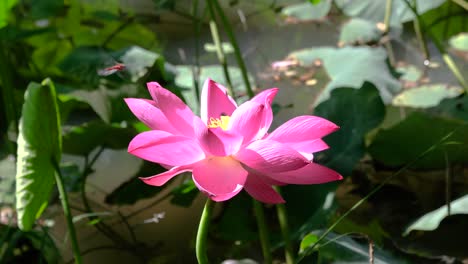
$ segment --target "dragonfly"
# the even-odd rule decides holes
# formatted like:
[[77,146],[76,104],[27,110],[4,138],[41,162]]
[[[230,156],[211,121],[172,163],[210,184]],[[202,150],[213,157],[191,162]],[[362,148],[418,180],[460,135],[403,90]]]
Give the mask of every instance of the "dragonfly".
[[99,76],[108,76],[118,72],[122,71],[126,69],[126,66],[122,63],[117,63],[112,66],[101,69],[100,68],[97,72]]

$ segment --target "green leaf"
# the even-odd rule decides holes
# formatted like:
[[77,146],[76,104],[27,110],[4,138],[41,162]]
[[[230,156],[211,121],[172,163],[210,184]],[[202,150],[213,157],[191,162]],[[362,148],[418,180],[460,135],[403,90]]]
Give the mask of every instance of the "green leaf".
[[331,8],[331,0],[324,0],[322,1],[316,1],[313,3],[308,2],[295,4],[287,6],[281,10],[282,14],[288,17],[290,17],[298,21],[305,21],[318,20],[324,18],[329,12]]
[[450,38],[449,43],[451,47],[457,50],[461,51],[468,52],[468,33],[461,33],[457,35]]
[[465,123],[455,120],[451,120],[438,117],[432,117],[422,113],[414,112],[401,122],[388,129],[380,130],[369,147],[369,151],[373,158],[385,165],[393,167],[402,166],[414,160],[422,153],[438,142],[450,133],[456,131],[445,142],[456,142],[456,144],[443,144],[420,159],[413,167],[427,169],[442,169],[447,167],[445,156],[446,155],[450,163],[464,162],[468,161],[468,129]]
[[82,180],[82,174],[77,164],[69,162],[65,163],[60,164],[60,169],[64,184],[66,192],[78,192],[80,189],[81,184]]
[[[456,34],[468,31],[468,24],[466,21],[467,12],[464,8],[457,4],[453,1],[444,1],[444,3],[437,8],[433,9],[422,15],[421,19],[423,23],[426,28],[430,29],[432,36],[436,38],[441,42],[444,42]],[[433,1],[423,1],[429,4]]]
[[[321,262],[326,263],[368,263],[370,258],[369,253],[369,247],[368,243],[358,243],[349,236],[340,235],[332,232],[326,235],[325,239],[320,243],[319,252]],[[404,263],[409,263],[404,260],[396,257],[383,250],[378,247],[374,247],[373,256],[374,262],[383,264]],[[318,231],[313,233],[319,236],[324,232],[322,231]],[[299,262],[303,264],[307,262]]]
[[222,239],[234,241],[250,241],[258,239],[258,235],[256,231],[257,227],[252,217],[252,202],[250,197],[244,193],[241,193],[233,198],[226,202],[223,214],[220,218],[219,222],[216,226],[216,230],[215,234]]
[[318,4],[322,1],[320,0],[309,0],[309,2],[315,5],[316,4]]
[[360,88],[366,80],[375,85],[379,91],[383,101],[390,104],[394,94],[398,93],[401,89],[401,84],[394,78],[389,70],[386,60],[387,54],[383,48],[357,47],[346,47],[339,49],[328,47],[319,47],[317,48],[312,48],[296,51],[290,54],[289,57],[298,60],[301,65],[306,66],[312,66],[316,60],[321,60],[331,80],[317,99],[317,104],[328,99],[332,90],[341,87]]
[[[412,223],[411,225],[407,227],[403,235],[408,235],[411,231],[416,230],[431,231],[437,229],[442,220],[448,216],[449,216],[448,211],[448,207],[449,206],[445,205],[435,210],[425,214]],[[455,200],[450,203],[450,215],[464,214],[468,214],[468,194]]]
[[13,155],[8,155],[1,160],[0,161],[0,205],[13,205],[15,200],[15,159]]
[[98,47],[88,46],[80,46],[75,49],[62,60],[59,65],[60,70],[65,74],[76,78],[83,82],[83,81],[90,84],[97,85],[100,78],[98,74],[98,70],[105,68],[109,63],[112,64],[115,60],[111,52],[110,52]]
[[64,2],[63,0],[30,0],[25,2],[30,2],[29,4],[31,8],[30,13],[31,11],[31,16],[35,19],[46,19],[56,15],[65,7]]
[[[359,17],[371,21],[375,23],[379,22],[383,22],[385,14],[386,4],[386,0],[361,0],[357,1],[341,0],[335,0],[335,3],[341,11],[348,16],[355,17]],[[390,26],[396,26],[400,27],[402,23],[410,21],[415,18],[411,10],[407,6],[403,0],[399,1],[392,1],[392,14],[390,22]],[[422,14],[427,11],[436,8],[446,1],[444,0],[434,0],[430,1],[424,0],[417,0],[417,9],[419,14]]]
[[449,42],[450,46],[453,50],[454,53],[460,57],[466,59],[464,60],[468,60],[468,33],[464,32],[466,33],[461,33],[457,35],[450,38]]
[[404,90],[403,92],[394,97],[393,101],[393,105],[398,106],[420,108],[427,108],[436,106],[444,99],[450,98],[454,98],[462,94],[465,91],[461,88],[456,86],[449,86],[445,84],[432,84],[430,85],[425,85],[418,87]]
[[431,109],[431,111],[446,117],[459,119],[468,122],[468,96],[464,95],[464,96],[458,98],[446,99],[441,102],[438,106]]
[[120,126],[115,124],[108,124],[98,121],[93,121],[82,125],[73,127],[64,133],[63,144],[63,150],[65,153],[84,156],[88,154],[98,146],[102,146],[113,149],[120,149],[127,148],[128,144],[136,133],[134,129],[130,127],[129,128]]
[[418,68],[414,65],[401,65],[403,66],[398,66],[396,69],[397,73],[402,75],[399,78],[399,79],[406,82],[410,82],[415,83],[419,81],[423,76],[423,72]]
[[164,61],[162,57],[158,54],[148,50],[142,48],[137,46],[132,46],[132,47],[116,52],[114,55],[121,54],[118,58],[125,66],[127,71],[130,73],[132,83],[137,81],[148,73],[149,69],[155,64],[157,60],[162,60],[162,64],[164,65]]
[[60,162],[61,152],[61,141],[60,120],[56,98],[55,89],[51,81],[47,79],[42,84],[32,83],[27,87],[19,128],[17,158],[16,187],[16,207],[18,215],[18,226],[23,230],[30,230],[43,211],[47,206],[49,198],[54,182],[55,171],[51,161]]
[[10,14],[11,9],[15,6],[18,1],[19,0],[3,0],[1,1],[0,2],[0,29],[4,27],[8,24],[8,21]]
[[153,163],[147,162],[143,162],[143,165],[133,178],[123,183],[116,189],[113,192],[106,196],[105,201],[106,203],[116,205],[131,205],[142,199],[152,198],[165,188],[161,187],[157,187],[146,184],[138,177],[147,177],[151,176],[156,175],[165,171],[165,169],[158,165]]
[[[182,94],[186,102],[195,113],[199,113],[199,103],[196,98],[195,94],[195,90],[193,84],[192,66],[188,65],[176,65],[177,74],[175,80],[175,84],[183,88]],[[218,65],[208,65],[200,67],[200,74],[199,78],[200,82],[199,86],[202,87],[204,81],[209,78],[226,86],[228,84],[225,80],[222,67]],[[241,72],[238,67],[229,66],[228,69],[233,87],[234,94],[238,97],[245,94],[246,89],[243,81]],[[250,83],[254,83],[254,79],[250,74],[249,77]],[[242,101],[242,97],[238,102]]]
[[[385,107],[374,85],[366,81],[360,89],[341,88],[333,91],[330,99],[322,103],[316,107],[314,114],[325,118],[337,124],[341,129],[326,137],[325,141],[330,145],[330,149],[324,152],[324,159],[325,165],[334,169],[344,175],[350,175],[355,165],[363,156],[365,152],[364,138],[367,133],[383,121],[385,114]],[[315,157],[320,158],[319,154]]]
[[345,45],[364,44],[369,43],[376,42],[380,39],[381,35],[381,31],[377,28],[376,24],[364,19],[358,18],[354,18],[344,24],[341,30],[339,41],[340,45]]
[[313,233],[309,233],[303,238],[300,244],[300,251],[302,251],[307,248],[310,247],[318,241],[318,237],[317,235]]

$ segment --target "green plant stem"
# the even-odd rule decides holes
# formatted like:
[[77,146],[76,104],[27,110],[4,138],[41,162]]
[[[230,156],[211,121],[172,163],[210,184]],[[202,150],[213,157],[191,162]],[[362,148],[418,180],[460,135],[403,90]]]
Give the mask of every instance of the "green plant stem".
[[64,214],[66,219],[68,231],[69,232],[72,249],[74,255],[75,263],[80,264],[82,263],[79,246],[76,235],[75,228],[73,223],[72,216],[68,201],[67,193],[64,186],[63,180],[59,166],[57,161],[52,157],[51,161],[54,168],[56,172],[55,174],[55,178],[57,185]]
[[[200,64],[199,60],[200,46],[200,31],[201,21],[197,19],[194,23],[195,36],[194,41],[195,52],[194,57],[195,58],[194,65],[192,68],[192,73],[195,96],[196,96],[198,106],[200,107],[201,102],[200,97],[199,78],[200,80]],[[194,0],[193,2],[192,9],[192,13],[193,17],[198,18],[198,14],[199,2],[198,0]]]
[[444,61],[447,66],[460,84],[465,90],[466,93],[468,93],[468,84],[461,73],[457,66],[445,48],[440,40],[433,35],[431,29],[426,27],[425,26],[420,18],[420,16],[417,11],[416,6],[411,4],[408,0],[404,0],[407,6],[411,9],[417,20],[419,25],[419,31],[422,31],[422,29],[425,29],[427,34],[430,36],[436,47],[441,54]]
[[[385,28],[383,34],[387,36],[390,30],[390,25],[392,13],[392,6],[393,0],[387,0],[386,3],[385,15],[384,20],[384,24]],[[391,43],[390,38],[389,39],[389,40],[384,43],[385,48],[386,48],[390,65],[395,66],[396,62]]]
[[261,203],[253,199],[252,198],[254,212],[257,223],[263,255],[264,259],[263,263],[266,264],[271,264],[272,262],[272,258],[270,250],[271,247],[270,244],[268,229],[266,223],[262,205]]
[[210,13],[211,19],[209,23],[210,27],[210,29],[214,44],[216,48],[216,53],[219,61],[222,67],[225,79],[228,87],[228,91],[229,95],[233,97],[233,88],[230,76],[226,59],[222,45],[217,27],[217,25],[215,21],[216,17],[213,4],[209,1],[208,0],[207,5]]
[[[414,28],[416,35],[417,38],[424,56],[424,61],[429,61],[430,59],[430,55],[428,49],[426,40],[423,35],[422,30],[421,21],[419,16],[416,12],[414,15],[416,16],[413,22]],[[417,10],[417,8],[416,4],[417,4],[416,0],[412,0],[414,4],[410,5],[415,9],[413,10]]]
[[452,0],[452,2],[453,2],[460,6],[466,10],[468,11],[468,2],[467,2],[464,0]]
[[245,63],[242,57],[242,55],[234,33],[230,23],[223,11],[217,0],[208,0],[208,5],[212,5],[221,19],[223,26],[234,49],[234,54],[241,72],[244,83],[246,87],[247,93],[251,99],[254,95],[249,79]]
[[213,39],[214,44],[216,48],[216,51],[218,59],[222,67],[225,78],[228,88],[228,92],[231,97],[233,97],[233,88],[230,76],[226,59],[222,46],[217,28],[216,22],[212,19],[209,23],[211,32]]
[[418,161],[429,153],[434,150],[441,145],[454,134],[457,130],[467,125],[462,125],[447,134],[441,139],[433,145],[423,152],[417,157],[398,170],[398,171],[384,179],[381,183],[365,196],[356,203],[335,221],[319,238],[312,246],[307,248],[300,254],[296,260],[296,263],[299,263],[304,257],[313,252],[313,251],[318,244],[320,242],[344,219],[352,212],[366,201],[388,183],[390,180],[399,175],[415,164]]
[[388,33],[390,29],[390,25],[392,13],[392,4],[393,0],[386,0],[386,7],[385,11],[384,22],[385,28],[384,33]]
[[213,209],[215,203],[209,198],[207,198],[200,220],[196,240],[196,256],[199,264],[205,264],[209,263],[207,253],[207,242],[208,230]]
[[[286,263],[289,264],[293,264],[294,262],[295,255],[294,253],[293,246],[290,239],[290,233],[289,229],[288,220],[285,204],[277,204],[276,207],[278,219],[279,221],[282,234],[284,243],[285,243],[285,253]],[[275,189],[279,194],[280,192],[280,188],[276,186]]]

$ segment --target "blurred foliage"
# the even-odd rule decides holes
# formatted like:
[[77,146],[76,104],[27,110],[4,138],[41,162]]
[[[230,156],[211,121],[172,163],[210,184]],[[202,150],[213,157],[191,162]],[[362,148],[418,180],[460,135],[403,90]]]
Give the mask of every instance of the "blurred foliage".
[[[248,1],[221,2],[236,26],[250,34],[242,54],[248,65],[250,83],[263,86],[264,79],[285,91],[273,105],[275,116],[293,112],[298,115],[310,114],[296,111],[298,103],[311,105],[314,114],[328,119],[340,126],[340,130],[325,138],[331,149],[315,154],[315,161],[338,171],[346,178],[343,182],[308,186],[283,186],[282,191],[286,201],[293,243],[301,252],[318,242],[315,252],[304,259],[302,263],[369,262],[369,240],[374,246],[375,263],[430,263],[440,255],[467,258],[463,243],[445,248],[438,244],[426,244],[418,239],[422,233],[434,240],[445,241],[442,231],[460,232],[460,225],[443,225],[454,218],[447,213],[447,198],[462,197],[451,202],[451,214],[466,214],[466,190],[459,189],[467,183],[468,98],[465,87],[454,85],[456,81],[446,70],[438,53],[432,49],[431,39],[438,39],[466,77],[468,13],[464,7],[451,0],[416,0],[416,8],[421,18],[422,32],[430,48],[430,62],[425,64],[414,35],[415,16],[404,1],[393,1],[388,33],[383,26],[387,0],[356,0]],[[195,86],[200,86],[207,77],[227,85],[222,66],[217,64],[213,42],[209,35],[203,0],[198,8],[190,1],[150,0],[146,10],[134,8],[134,4],[115,0],[86,1],[72,0],[0,0],[0,133],[0,204],[2,208],[0,231],[0,263],[59,263],[61,257],[55,243],[62,244],[61,238],[52,239],[45,225],[53,209],[44,211],[47,204],[57,203],[57,195],[53,190],[51,156],[57,158],[67,191],[77,195],[74,215],[92,224],[81,228],[96,228],[123,250],[137,257],[172,263],[192,263],[194,258],[177,256],[181,252],[192,252],[190,239],[178,249],[159,250],[161,245],[152,241],[140,241],[131,230],[142,227],[133,217],[146,202],[164,212],[159,202],[168,201],[173,205],[190,211],[200,193],[189,177],[181,175],[181,180],[159,188],[143,184],[139,179],[160,173],[166,169],[148,162],[138,163],[131,174],[116,184],[105,168],[99,175],[114,186],[100,201],[87,201],[89,182],[103,149],[125,150],[132,136],[149,129],[134,117],[122,100],[127,97],[149,97],[144,83],[155,80],[182,98],[196,112],[200,112]],[[250,198],[244,192],[219,206],[209,237],[214,259],[220,262],[228,257],[260,259],[257,229],[253,217]],[[436,149],[420,159],[403,175],[407,178],[393,181],[377,193],[378,197],[363,204],[357,214],[349,216],[321,241],[317,238],[343,213],[387,178],[417,158],[423,152],[451,132],[450,137]],[[279,55],[290,54],[271,69],[258,63],[257,56],[266,65],[276,59],[276,54],[263,54],[268,47],[256,47],[256,37],[266,29],[276,33],[276,29],[294,32],[296,27],[320,40],[317,45],[306,44],[301,36],[273,43],[274,52],[279,45],[289,48],[284,52],[278,48]],[[222,42],[235,95],[239,104],[248,99],[240,68],[232,62],[233,43]],[[282,245],[274,208],[267,207],[266,214],[272,237],[272,250],[280,262]],[[129,227],[130,239],[113,230],[116,224]],[[326,43],[315,29],[325,28],[333,41]],[[56,88],[38,83],[47,78],[53,81]],[[425,230],[403,237],[402,230]],[[187,41],[195,46],[188,52],[182,43]],[[5,222],[4,212],[18,215]],[[179,35],[180,29],[193,32],[186,36]],[[294,100],[283,105],[281,96]],[[399,52],[401,47],[416,60]],[[402,205],[411,205],[412,211],[406,212]],[[256,20],[257,14],[272,21]],[[104,211],[105,219],[92,208]],[[173,54],[174,50],[179,54],[180,61]],[[23,232],[17,226],[32,230]],[[451,178],[456,185],[451,190]],[[154,216],[153,223],[162,220]]]

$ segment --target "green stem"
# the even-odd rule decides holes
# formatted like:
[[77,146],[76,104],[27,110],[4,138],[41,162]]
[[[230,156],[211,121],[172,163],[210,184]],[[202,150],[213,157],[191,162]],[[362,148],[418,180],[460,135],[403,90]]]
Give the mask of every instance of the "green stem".
[[441,139],[433,145],[423,152],[417,157],[398,170],[398,171],[384,179],[381,183],[365,196],[356,203],[336,220],[319,238],[312,246],[307,248],[300,254],[296,260],[296,263],[298,263],[306,256],[313,252],[313,251],[318,244],[344,219],[352,212],[366,201],[388,183],[392,179],[405,171],[412,166],[422,158],[426,156],[429,153],[436,149],[452,136],[457,130],[465,126],[466,125],[462,125],[447,134]]
[[[390,26],[392,13],[392,4],[393,0],[387,0],[386,3],[386,7],[384,21],[385,28],[383,34],[388,34],[390,30]],[[389,62],[394,68],[396,64],[396,60],[393,51],[390,39],[386,41],[384,45],[387,51]]]
[[262,205],[261,203],[253,199],[252,198],[255,217],[256,219],[259,232],[260,240],[262,248],[262,251],[264,259],[263,263],[266,264],[271,264],[272,262],[272,257],[270,251],[270,244],[269,235],[266,223]]
[[[194,59],[195,57],[194,65],[192,68],[193,86],[194,84],[195,91],[195,95],[197,99],[197,103],[199,107],[201,103],[200,96],[199,82],[200,76],[200,64],[199,60],[200,46],[200,24],[201,26],[200,20],[198,20],[194,22],[195,37],[194,44],[195,48],[195,52]],[[198,0],[194,0],[192,7],[192,13],[193,17],[198,18],[198,12],[199,2]]]
[[[291,244],[290,236],[287,213],[285,205],[283,204],[277,204],[276,207],[278,219],[279,221],[282,234],[284,243],[285,243],[285,251],[286,263],[289,264],[293,264],[295,256],[292,243]],[[280,188],[275,186],[275,190],[279,193],[280,193]]]
[[247,93],[250,98],[254,97],[254,93],[251,87],[245,63],[242,57],[242,55],[234,33],[230,23],[223,11],[217,0],[208,0],[208,5],[213,5],[216,10],[217,14],[220,16],[223,26],[234,49],[234,54],[241,72],[244,83],[246,87]]
[[75,228],[73,223],[72,216],[68,201],[67,193],[64,186],[60,169],[57,161],[52,157],[51,161],[54,168],[56,172],[55,174],[55,178],[57,185],[64,214],[66,219],[68,231],[70,236],[71,243],[75,261],[75,263],[80,264],[82,263],[81,254],[80,256],[80,251],[76,235]]
[[389,32],[391,19],[392,13],[392,4],[393,0],[387,0],[386,3],[386,7],[385,11],[384,22],[385,28],[384,33],[388,33]]
[[223,48],[220,40],[219,35],[217,28],[217,26],[214,20],[211,20],[209,23],[211,32],[213,39],[214,44],[216,48],[216,51],[218,59],[222,67],[225,78],[228,88],[228,92],[231,97],[233,97],[233,92],[232,90],[233,88],[230,76],[228,69],[228,67]]
[[207,242],[208,230],[213,209],[215,203],[209,198],[207,198],[202,215],[201,216],[197,234],[196,241],[196,256],[199,264],[205,264],[209,263],[207,255]]
[[[431,60],[430,59],[430,55],[428,50],[427,43],[422,32],[422,30],[421,21],[419,16],[416,12],[415,15],[416,17],[413,22],[414,28],[416,35],[417,38],[424,56],[424,60],[427,61]],[[413,10],[417,10],[417,8],[416,4],[417,4],[416,0],[412,0],[414,4],[410,5],[415,9]]]

